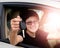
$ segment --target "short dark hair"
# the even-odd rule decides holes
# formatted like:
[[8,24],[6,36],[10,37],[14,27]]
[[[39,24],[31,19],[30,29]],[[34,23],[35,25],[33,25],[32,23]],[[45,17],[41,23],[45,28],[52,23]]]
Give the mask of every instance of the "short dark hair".
[[38,14],[33,10],[24,10],[26,11],[22,11],[22,14],[21,12],[20,17],[24,20],[22,21],[27,21],[25,20],[32,16],[36,16],[39,20]]

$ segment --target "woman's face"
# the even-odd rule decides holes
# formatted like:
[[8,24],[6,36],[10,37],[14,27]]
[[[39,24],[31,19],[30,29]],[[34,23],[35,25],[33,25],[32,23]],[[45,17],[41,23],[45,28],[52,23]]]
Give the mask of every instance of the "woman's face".
[[34,16],[29,17],[26,21],[26,26],[28,31],[32,32],[36,32],[38,30],[39,26],[39,21],[38,17]]

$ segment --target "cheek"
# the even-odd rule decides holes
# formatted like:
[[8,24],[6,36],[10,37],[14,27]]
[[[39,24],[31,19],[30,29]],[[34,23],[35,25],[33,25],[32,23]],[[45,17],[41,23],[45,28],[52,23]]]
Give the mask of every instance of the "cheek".
[[32,29],[32,27],[30,26],[26,26],[27,28],[27,30],[31,31]]
[[26,25],[26,28],[29,29],[30,27]]
[[38,29],[39,27],[39,25],[37,25],[36,24],[35,29]]
[[39,27],[39,24],[36,24],[35,27]]
[[31,28],[27,26],[27,30],[29,30],[30,32]]

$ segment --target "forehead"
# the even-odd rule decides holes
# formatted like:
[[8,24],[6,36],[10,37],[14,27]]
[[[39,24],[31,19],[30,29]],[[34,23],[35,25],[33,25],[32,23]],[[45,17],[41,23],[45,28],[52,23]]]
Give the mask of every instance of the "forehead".
[[29,17],[26,21],[35,20],[39,20],[39,17],[37,16],[33,16]]

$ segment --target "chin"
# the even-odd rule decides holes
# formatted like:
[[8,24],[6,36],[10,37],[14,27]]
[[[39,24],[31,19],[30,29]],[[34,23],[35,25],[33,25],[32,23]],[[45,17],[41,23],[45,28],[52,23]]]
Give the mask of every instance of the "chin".
[[35,30],[36,31],[30,31],[35,33],[37,31]]

